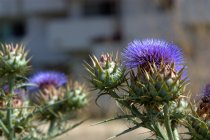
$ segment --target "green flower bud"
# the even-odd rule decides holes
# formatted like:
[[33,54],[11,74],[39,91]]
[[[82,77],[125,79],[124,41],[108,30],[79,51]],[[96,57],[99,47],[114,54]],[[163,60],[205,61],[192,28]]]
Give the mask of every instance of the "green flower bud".
[[93,65],[94,66],[91,66],[87,63],[85,63],[85,67],[88,72],[90,76],[90,79],[89,79],[93,85],[95,89],[106,90],[117,88],[119,86],[125,81],[125,70],[120,68],[120,64],[117,54],[115,60],[113,60],[113,56],[109,54],[102,54],[100,60],[99,60],[94,56],[89,58],[91,58]]
[[12,44],[4,44],[6,45],[2,45],[2,50],[0,52],[0,75],[3,76],[7,76],[13,74],[19,75],[23,75],[27,72],[29,68],[28,64],[30,60],[26,58],[28,53],[24,48],[23,45],[20,45],[16,44],[15,46]]
[[86,94],[87,96],[84,86],[81,85],[77,83],[72,84],[70,87],[68,87],[64,96],[64,99],[66,99],[66,106],[68,106],[72,108],[79,108],[84,107],[87,103],[87,101]]
[[174,120],[179,120],[184,119],[186,118],[186,114],[187,114],[190,112],[188,111],[189,105],[187,100],[183,98],[179,98],[178,100],[170,102],[169,110],[171,115],[171,119]]

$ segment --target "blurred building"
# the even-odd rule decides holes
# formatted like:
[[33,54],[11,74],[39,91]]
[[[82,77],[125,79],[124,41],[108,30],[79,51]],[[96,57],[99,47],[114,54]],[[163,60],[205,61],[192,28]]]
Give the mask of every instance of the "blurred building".
[[[210,44],[210,0],[124,0],[0,0],[0,40],[3,42],[23,42],[28,47],[33,58],[33,64],[36,69],[47,68],[59,68],[68,72],[72,72],[75,77],[80,77],[80,74],[84,72],[82,66],[82,60],[87,59],[89,52],[98,55],[102,52],[121,50],[126,46],[128,42],[134,39],[151,38],[160,38],[175,42],[181,45],[188,56],[194,59],[189,59],[189,67],[194,66],[193,64],[199,64],[199,67],[192,70],[191,74],[194,80],[199,79],[205,81],[210,80],[205,74],[205,70],[200,70],[209,62],[208,52]],[[201,56],[206,56],[205,61]],[[199,70],[203,71],[196,75]],[[200,54],[196,52],[201,52]]]

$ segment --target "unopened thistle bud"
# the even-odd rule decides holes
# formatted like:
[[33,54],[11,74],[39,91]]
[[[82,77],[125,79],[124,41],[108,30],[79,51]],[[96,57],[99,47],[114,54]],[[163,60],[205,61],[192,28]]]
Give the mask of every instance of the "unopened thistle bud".
[[[21,108],[23,104],[23,100],[19,97],[18,96],[14,96],[12,100],[12,107],[17,108]],[[5,99],[0,99],[0,108],[6,109],[7,105],[7,101],[6,103]]]
[[[13,110],[13,114],[12,112],[11,116],[13,119],[13,123],[15,128],[14,128],[16,133],[21,133],[23,129],[24,130],[27,130],[28,125],[26,124],[25,123],[25,117],[30,113],[27,108],[24,107],[28,106],[28,103],[26,99],[25,101],[25,90],[21,89],[15,89],[14,93],[13,94],[11,100],[10,98],[11,105],[10,109],[11,107]],[[7,96],[4,95],[8,94],[5,92],[8,92],[6,88],[5,88],[3,92],[5,93],[0,96],[0,109],[3,110],[7,110],[8,108],[8,101]],[[6,111],[1,111],[0,114],[2,116],[6,116]],[[7,120],[3,119],[2,118],[3,123],[7,124]],[[2,131],[0,128],[0,134],[1,136]],[[6,87],[8,86],[3,86]]]
[[0,53],[0,75],[3,76],[7,76],[13,74],[19,75],[23,75],[27,72],[29,68],[28,64],[30,60],[31,59],[27,59],[27,56],[28,52],[24,49],[23,45],[20,45],[16,44],[15,46],[12,44],[5,44],[7,45],[2,45],[2,47]]
[[[18,95],[14,95],[12,99],[11,100],[11,108],[13,108],[13,112],[11,116],[13,119],[14,129],[16,133],[21,133],[23,129],[24,130],[27,130],[27,126],[28,127],[23,120],[25,120],[25,116],[27,116],[29,112],[27,112],[25,108],[24,108],[26,104],[26,101],[25,101],[20,97]],[[0,97],[0,109],[2,110],[6,110],[8,109],[7,105],[9,101],[4,98]],[[1,117],[6,116],[6,112],[2,111],[1,110],[0,115],[3,116]],[[4,119],[2,119],[3,123],[5,124],[8,122]],[[0,136],[2,136],[2,129],[0,129]]]
[[135,41],[129,44],[128,48],[126,48],[123,54],[124,61],[124,65],[128,68],[137,68],[137,73],[136,75],[132,69],[131,76],[131,96],[139,97],[139,103],[144,104],[162,104],[177,99],[184,91],[186,82],[184,80],[186,76],[185,73],[185,69],[183,65],[183,59],[181,51],[178,47],[173,44],[158,40],[152,39],[147,40],[139,41]]
[[66,107],[68,106],[72,108],[73,109],[84,107],[87,103],[87,96],[84,86],[83,86],[76,82],[77,83],[72,83],[67,87],[65,95],[64,94],[64,98],[66,101]]
[[172,115],[171,119],[174,120],[178,120],[185,119],[186,115],[189,111],[188,112],[189,104],[187,100],[183,98],[180,98],[176,101],[172,101],[170,104],[169,109],[171,115],[172,113]]
[[91,58],[93,65],[94,66],[91,66],[87,63],[85,63],[85,67],[88,72],[90,76],[90,79],[89,79],[93,85],[95,89],[103,90],[107,90],[116,88],[122,84],[125,80],[125,70],[120,68],[120,63],[118,59],[118,58],[117,54],[115,60],[111,54],[102,54],[100,59],[99,60],[94,56],[89,58]]

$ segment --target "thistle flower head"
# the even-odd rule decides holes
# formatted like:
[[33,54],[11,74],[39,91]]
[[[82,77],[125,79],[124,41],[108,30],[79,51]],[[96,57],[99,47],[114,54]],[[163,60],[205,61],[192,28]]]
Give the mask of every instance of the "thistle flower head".
[[[78,84],[69,84],[66,75],[62,73],[53,71],[48,71],[44,72],[40,72],[36,74],[29,79],[29,82],[38,86],[29,88],[30,93],[29,95],[29,99],[30,99],[32,103],[34,103],[38,105],[51,105],[55,107],[52,107],[53,111],[57,112],[58,110],[63,113],[64,113],[68,110],[69,111],[73,109],[71,108],[76,108],[83,107],[86,103],[86,96],[84,93],[84,88]],[[58,103],[56,102],[60,102],[59,105],[54,105],[56,106],[52,105]]]
[[118,59],[118,55],[117,54],[115,60],[112,55],[107,53],[108,54],[102,54],[99,60],[94,56],[92,57],[90,57],[92,61],[93,65],[94,66],[92,66],[87,63],[85,63],[85,67],[90,76],[90,80],[94,87],[94,88],[102,90],[107,90],[115,88],[123,83],[125,79],[124,74],[125,70],[120,68],[120,63]]
[[66,84],[67,82],[67,78],[65,74],[59,72],[51,71],[46,71],[44,72],[40,72],[36,74],[30,78],[29,79],[29,83],[35,84],[38,86],[36,87],[30,87],[30,90],[40,90],[47,89],[51,87],[58,88]]
[[175,70],[178,71],[182,69],[183,65],[183,58],[181,50],[175,45],[171,43],[160,40],[154,39],[147,39],[140,41],[141,40],[136,40],[128,44],[128,46],[124,51],[122,55],[123,57],[123,61],[124,65],[128,68],[133,68],[140,67],[146,69],[144,70],[148,70],[149,66],[147,65],[154,62],[157,67],[160,66],[161,62],[163,61],[166,65],[174,63],[175,65]]
[[62,117],[65,118],[65,116],[71,114],[73,110],[74,111],[83,107],[87,104],[86,92],[84,88],[84,87],[79,84],[71,84],[69,83],[65,86],[64,86],[57,88],[53,87],[47,88],[29,95],[29,98],[32,103],[38,105],[45,105],[49,106],[42,114],[38,116],[38,119],[43,120],[49,120],[54,119],[58,117]]
[[[123,53],[124,64],[127,68],[131,68],[131,82],[130,87],[132,95],[140,99],[139,100],[140,104],[149,105],[153,104],[154,106],[174,101],[178,98],[184,93],[186,82],[185,68],[183,65],[183,59],[181,50],[175,45],[167,42],[155,39],[147,39],[142,41],[134,41],[130,43]],[[137,74],[135,74],[132,68],[137,68]]]
[[23,45],[20,45],[16,44],[15,46],[12,44],[5,44],[7,45],[2,45],[2,47],[0,53],[0,64],[1,68],[0,69],[0,73],[2,76],[6,76],[12,74],[21,75],[25,74],[28,70],[29,68],[28,64],[30,60],[31,59],[27,59],[27,56],[28,52],[24,49]]
[[[197,110],[198,115],[205,121],[209,121],[210,123],[210,84],[208,84],[204,87],[203,91],[201,101]],[[209,126],[210,128],[210,125]]]
[[67,78],[65,74],[59,72],[53,71],[43,71],[45,72],[40,72],[34,75],[30,78],[29,79],[29,83],[37,85],[37,87],[30,87],[29,90],[30,94],[29,95],[30,100],[34,103],[39,105],[44,104],[46,104],[54,102],[60,98],[61,98],[62,92],[59,88],[63,86],[67,83]]

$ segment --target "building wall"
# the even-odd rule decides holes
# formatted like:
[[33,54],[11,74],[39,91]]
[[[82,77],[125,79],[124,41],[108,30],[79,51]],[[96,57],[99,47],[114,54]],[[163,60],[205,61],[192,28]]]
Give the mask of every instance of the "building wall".
[[[206,0],[144,0],[0,0],[0,37],[1,41],[10,42],[23,42],[28,48],[33,57],[32,61],[35,66],[35,70],[43,68],[56,68],[61,67],[67,72],[72,72],[72,77],[80,79],[83,72],[81,64],[83,60],[88,58],[88,54],[91,53],[98,55],[102,52],[122,50],[126,46],[128,42],[134,39],[151,38],[161,38],[166,40],[173,41],[178,44],[183,48],[189,67],[190,75],[192,80],[193,88],[201,87],[204,82],[210,82],[210,78],[206,70],[210,68],[207,64],[209,61],[208,53],[210,46],[209,36],[210,34],[210,1]],[[192,91],[198,92],[197,89]]]

